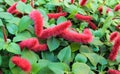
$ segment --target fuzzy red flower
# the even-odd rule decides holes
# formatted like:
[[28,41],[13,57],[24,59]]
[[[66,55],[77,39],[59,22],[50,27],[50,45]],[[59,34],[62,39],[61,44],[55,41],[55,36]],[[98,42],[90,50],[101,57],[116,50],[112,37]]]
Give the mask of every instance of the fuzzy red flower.
[[98,29],[97,28],[97,27],[93,22],[89,21],[87,21],[89,26],[94,30]]
[[112,62],[113,61],[115,60],[117,55],[119,51],[120,43],[120,36],[118,36],[115,41],[114,46],[113,44],[112,50],[109,56],[109,58]]
[[61,33],[65,30],[72,25],[71,21],[66,21],[64,22],[63,22],[53,27],[43,30],[42,34],[39,36],[39,38],[44,39],[48,38],[52,36],[55,36]]
[[40,36],[43,30],[43,28],[44,20],[42,14],[37,10],[35,10],[31,12],[29,16],[30,16],[30,17],[34,22],[34,27],[35,33],[37,37]]
[[74,0],[71,0],[71,3],[74,4]]
[[24,40],[19,43],[19,45],[21,49],[27,48],[31,50],[36,52],[39,51],[43,51],[47,50],[47,45],[45,44],[39,44],[39,42],[37,38],[31,38]]
[[[101,15],[103,11],[103,7],[101,5],[98,9],[98,10],[100,13]],[[106,12],[107,13],[112,11],[108,6]]]
[[26,0],[20,0],[25,3],[28,1]]
[[60,6],[56,6],[57,12],[62,12],[62,7]]
[[76,14],[75,17],[76,19],[85,21],[92,20],[92,17],[91,16],[87,16],[80,14]]
[[[16,9],[17,3],[18,2],[15,3],[7,9],[7,13],[8,12],[12,14],[14,14],[19,13]],[[26,0],[20,0],[25,3],[26,3]],[[15,12],[16,12],[17,13],[15,13]]]
[[70,30],[66,30],[59,35],[61,37],[67,40],[77,42],[83,43],[87,43],[92,42],[93,38],[93,37],[89,29],[85,29],[83,33],[84,34],[80,34],[74,31]]
[[81,6],[85,6],[87,2],[87,0],[80,0],[80,4]]
[[116,11],[120,10],[120,4],[118,4],[114,7],[114,11]]
[[107,71],[107,74],[120,74],[120,71],[112,69],[111,69]]
[[31,66],[28,60],[25,59],[18,56],[13,56],[11,59],[14,64],[19,67],[24,71],[29,72],[31,71]]
[[62,12],[58,13],[51,13],[47,14],[49,18],[50,19],[55,18],[53,19],[57,19],[61,16],[66,16],[68,14],[65,12]]
[[15,3],[7,9],[7,12],[12,13],[14,13],[12,12],[17,9],[16,8],[17,3]]
[[114,41],[119,35],[120,34],[116,31],[110,34],[110,41]]

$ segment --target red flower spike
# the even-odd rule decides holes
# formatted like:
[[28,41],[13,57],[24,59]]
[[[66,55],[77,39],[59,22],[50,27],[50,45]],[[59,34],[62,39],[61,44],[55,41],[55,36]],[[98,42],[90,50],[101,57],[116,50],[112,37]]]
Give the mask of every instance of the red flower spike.
[[119,51],[120,43],[120,37],[119,35],[115,41],[114,45],[113,45],[111,53],[110,52],[109,58],[112,62],[113,61],[115,60],[117,55]]
[[71,3],[74,4],[74,0],[71,0]]
[[47,14],[49,19],[53,19],[51,18],[57,19],[61,16],[66,16],[68,14],[65,12],[61,12],[59,13],[51,13]]
[[48,38],[52,36],[55,36],[61,33],[65,30],[72,25],[71,21],[66,21],[64,22],[59,24],[53,27],[43,30],[42,34],[39,36],[39,38],[44,39]]
[[87,43],[92,42],[93,38],[92,34],[91,34],[90,30],[86,29],[85,29],[83,33],[84,34],[80,34],[76,32],[70,30],[66,30],[62,33],[59,35],[61,37],[67,40],[77,42],[83,43]]
[[120,34],[116,31],[110,34],[110,41],[112,41],[116,40],[116,39],[119,35]]
[[120,74],[120,71],[112,69],[111,69],[107,71],[107,74]]
[[25,40],[24,40],[19,43],[20,48],[22,49],[26,48],[30,49],[36,45],[39,44],[38,39],[36,38],[30,38]]
[[36,52],[41,51],[46,51],[48,47],[47,46],[46,44],[38,44],[36,45],[30,49]]
[[24,71],[29,72],[31,71],[31,66],[28,60],[25,59],[18,56],[13,56],[11,59],[14,64],[19,67]]
[[17,3],[15,3],[7,9],[7,12],[12,13],[15,9],[16,11],[16,7]]
[[80,0],[80,4],[81,6],[85,6],[87,2],[87,0]]
[[20,0],[25,3],[28,1],[26,0]]
[[56,6],[57,12],[62,12],[62,7],[61,6],[57,6],[57,8]]
[[89,26],[94,30],[98,29],[97,28],[97,27],[93,22],[89,21],[87,21]]
[[91,16],[87,16],[80,14],[76,14],[75,17],[76,19],[85,21],[92,20],[92,17]]
[[112,11],[111,8],[107,8],[106,13],[108,13]]
[[31,50],[36,52],[39,51],[43,51],[47,50],[47,45],[45,44],[39,44],[39,42],[37,38],[28,38],[30,39],[23,40],[23,41],[19,43],[20,48],[22,49],[27,48]]
[[35,10],[31,12],[29,16],[30,16],[30,17],[34,22],[34,27],[35,33],[37,37],[40,36],[43,30],[43,28],[44,20],[42,14],[37,10]]
[[120,4],[118,4],[114,7],[114,11],[119,11],[120,9]]
[[[101,14],[102,14],[103,8],[101,5],[98,9],[98,10],[100,13]],[[111,8],[107,7],[106,13],[113,11],[111,9]]]

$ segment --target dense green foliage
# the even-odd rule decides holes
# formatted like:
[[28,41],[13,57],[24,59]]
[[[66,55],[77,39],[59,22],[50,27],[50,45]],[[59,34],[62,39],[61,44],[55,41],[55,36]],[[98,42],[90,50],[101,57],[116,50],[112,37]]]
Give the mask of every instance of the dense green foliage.
[[[106,11],[107,7],[113,9],[116,4],[120,3],[120,0],[88,0],[87,4],[85,6],[81,7],[78,0],[75,0],[75,3],[73,4],[70,3],[69,0],[40,0],[35,0],[34,5],[35,3],[35,8],[31,8],[30,1],[28,0],[26,4],[17,0],[0,0],[0,69],[3,73],[4,74],[25,74],[22,70],[14,65],[11,61],[11,57],[16,54],[21,56],[22,57],[28,59],[32,66],[31,74],[106,74],[107,70],[109,69],[113,69],[120,70],[120,64],[119,66],[120,60],[120,52],[118,55],[115,61],[112,61],[108,60],[108,57],[112,48],[113,44],[114,43],[110,42],[109,37],[112,32],[117,31],[119,32],[120,30],[116,29],[116,26],[118,26],[120,22],[120,11],[114,12],[114,10],[113,10],[107,14]],[[88,27],[92,33],[94,37],[93,41],[91,43],[85,44],[67,41],[62,38],[56,37],[52,37],[46,40],[40,40],[41,42],[46,43],[47,43],[49,49],[47,51],[41,52],[34,52],[27,49],[24,49],[22,52],[18,44],[21,41],[32,37],[36,37],[34,31],[34,24],[32,20],[30,19],[29,14],[33,9],[39,10],[42,14],[44,18],[44,28],[48,28],[55,25],[56,24],[63,22],[67,20],[71,20],[73,25],[72,26],[72,27],[81,34],[85,27]],[[97,30],[94,30],[87,25],[89,24],[84,21],[80,21],[78,20],[74,17],[76,13],[79,13],[85,15],[89,15],[93,17],[93,21],[91,22],[94,22],[98,28]],[[65,17],[60,17],[57,19],[48,19],[47,14],[47,13],[56,12],[56,6],[59,6],[63,8],[63,11],[68,13],[69,14]],[[14,3],[18,1],[17,7],[16,7],[18,11],[22,13],[22,17],[18,17],[7,12],[7,8],[14,4]],[[4,42],[4,38],[2,28],[4,25],[6,29],[7,38],[7,42]],[[103,6],[103,10],[102,14],[99,13],[98,8],[98,7]]]

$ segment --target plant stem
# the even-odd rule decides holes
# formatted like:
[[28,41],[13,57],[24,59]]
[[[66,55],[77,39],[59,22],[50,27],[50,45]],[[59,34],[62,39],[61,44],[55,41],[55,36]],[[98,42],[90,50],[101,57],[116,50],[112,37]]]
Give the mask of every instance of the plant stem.
[[7,38],[5,26],[2,26],[3,35],[4,37],[4,41],[7,42]]
[[30,4],[34,9],[34,0],[31,0]]

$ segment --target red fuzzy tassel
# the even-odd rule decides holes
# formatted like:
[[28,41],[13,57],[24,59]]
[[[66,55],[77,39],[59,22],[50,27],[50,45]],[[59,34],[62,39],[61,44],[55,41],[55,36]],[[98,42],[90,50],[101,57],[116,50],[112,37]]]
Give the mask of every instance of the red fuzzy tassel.
[[76,19],[85,21],[92,20],[92,17],[91,16],[87,16],[80,14],[76,14],[75,17]]
[[97,27],[93,22],[89,21],[87,21],[89,26],[94,30],[98,29],[97,28]]
[[111,69],[107,71],[107,74],[120,74],[120,71],[112,69]]
[[71,3],[74,4],[74,0],[71,0]]
[[80,34],[74,31],[70,30],[66,30],[62,33],[59,35],[61,37],[67,40],[77,42],[83,43],[87,43],[92,42],[93,38],[93,37],[89,29],[85,29],[83,33],[84,34]]
[[[98,10],[100,13],[101,15],[103,11],[103,7],[101,5],[98,9]],[[111,9],[107,7],[106,13],[113,11]]]
[[42,34],[40,35],[42,36],[38,36],[42,39],[45,39],[51,37],[51,36],[55,36],[61,33],[65,30],[72,25],[71,21],[67,21],[62,23],[61,23],[53,27],[43,30]]
[[57,19],[61,16],[66,16],[68,14],[65,12],[62,12],[58,13],[51,13],[47,14],[49,18],[50,19],[55,18],[53,19]]
[[28,1],[26,0],[20,0],[25,3]]
[[22,49],[27,48],[31,50],[36,52],[39,51],[43,51],[47,50],[47,45],[45,44],[39,44],[39,42],[37,38],[28,38],[30,39],[23,40],[23,41],[19,43],[20,48]]
[[116,39],[119,35],[119,33],[117,31],[110,34],[110,41],[112,41],[116,40]]
[[57,8],[56,6],[57,12],[62,12],[62,7],[61,6],[57,6]]
[[16,8],[17,3],[14,3],[12,6],[7,9],[7,12],[12,13],[14,13],[12,12],[17,9]]
[[87,0],[80,0],[80,4],[81,6],[85,6],[87,2]]
[[109,58],[112,62],[113,61],[115,60],[117,55],[119,51],[120,43],[120,37],[119,35],[115,41],[114,45],[113,45],[111,53],[110,52]]
[[120,4],[118,4],[114,7],[114,11],[116,11],[120,10]]
[[13,56],[11,59],[14,64],[19,67],[24,71],[29,72],[31,71],[31,66],[28,60],[25,59],[18,56]]
[[37,10],[35,10],[31,12],[29,16],[30,16],[30,17],[34,22],[34,28],[36,36],[39,37],[41,34],[43,30],[43,28],[44,20],[42,14]]

